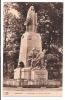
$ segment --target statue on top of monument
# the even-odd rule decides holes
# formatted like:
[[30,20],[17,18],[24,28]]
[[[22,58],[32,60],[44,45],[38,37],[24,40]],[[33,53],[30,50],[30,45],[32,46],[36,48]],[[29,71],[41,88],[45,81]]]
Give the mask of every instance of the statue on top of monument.
[[44,59],[46,51],[45,48],[41,53],[40,50],[38,50],[35,48],[31,50],[31,53],[30,51],[28,58],[29,56],[28,60],[30,64],[30,65],[32,68],[33,69],[40,69],[44,68],[44,70],[46,66],[45,65],[45,57]]
[[35,13],[35,11],[34,6],[31,6],[28,11],[26,20],[24,24],[26,27],[26,31],[31,32],[29,31],[33,32],[36,32],[37,22],[37,13]]

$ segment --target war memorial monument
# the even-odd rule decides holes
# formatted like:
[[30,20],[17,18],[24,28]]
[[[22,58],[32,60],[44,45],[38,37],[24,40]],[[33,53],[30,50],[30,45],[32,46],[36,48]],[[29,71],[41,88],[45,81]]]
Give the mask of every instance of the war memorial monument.
[[[35,81],[33,80],[39,80],[39,82],[41,78],[42,79],[48,80],[48,71],[46,70],[45,61],[44,57],[45,55],[46,50],[43,50],[42,52],[42,44],[41,37],[39,33],[37,33],[37,13],[35,13],[35,10],[33,6],[31,6],[28,11],[27,15],[26,22],[24,23],[26,27],[26,31],[21,38],[20,50],[19,55],[19,59],[18,66],[14,71],[14,79],[24,79],[31,80]],[[19,63],[22,62],[24,64],[24,68],[20,67],[19,68]]]

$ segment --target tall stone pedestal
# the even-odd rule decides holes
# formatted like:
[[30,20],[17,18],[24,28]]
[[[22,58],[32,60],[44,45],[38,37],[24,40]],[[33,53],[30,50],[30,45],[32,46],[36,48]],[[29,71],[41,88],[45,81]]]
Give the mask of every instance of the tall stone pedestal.
[[30,67],[26,65],[28,64],[27,63],[28,55],[33,48],[36,47],[39,51],[40,49],[40,53],[42,51],[42,47],[41,38],[40,34],[33,32],[26,32],[26,34],[25,32],[21,38],[20,51],[19,55],[19,59],[18,63],[21,62],[23,62],[25,67]]

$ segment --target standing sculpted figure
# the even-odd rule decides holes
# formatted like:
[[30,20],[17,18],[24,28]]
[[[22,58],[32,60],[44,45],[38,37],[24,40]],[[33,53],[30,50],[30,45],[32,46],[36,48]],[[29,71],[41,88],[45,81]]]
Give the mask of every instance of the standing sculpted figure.
[[38,53],[36,57],[36,63],[35,61],[36,65],[34,66],[37,66],[42,69],[43,67],[45,70],[46,65],[45,67],[45,55],[46,51],[45,48],[42,52],[38,52]]
[[28,60],[30,64],[30,65],[33,69],[37,69],[37,68],[41,69],[44,68],[45,70],[45,61],[44,57],[45,57],[46,50],[44,48],[43,52],[40,52],[38,49],[37,51],[34,47],[34,49],[32,49],[29,55],[29,59]]
[[32,69],[35,65],[33,62],[34,59],[36,59],[37,53],[37,51],[35,47],[30,51],[30,52],[28,56],[28,66],[30,67],[31,65]]
[[24,24],[26,27],[26,31],[31,32],[29,31],[33,32],[36,32],[37,26],[37,13],[35,13],[35,11],[34,6],[31,6],[28,11],[26,20]]

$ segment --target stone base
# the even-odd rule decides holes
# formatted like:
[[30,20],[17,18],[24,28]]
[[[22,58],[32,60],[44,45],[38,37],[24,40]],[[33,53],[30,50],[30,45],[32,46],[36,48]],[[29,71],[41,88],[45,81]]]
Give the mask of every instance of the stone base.
[[30,80],[31,78],[31,68],[22,68],[21,71],[21,78],[24,79]]
[[48,80],[48,73],[46,69],[45,70],[43,69],[39,69],[31,70],[30,66],[29,68],[16,68],[14,71],[14,79],[21,79],[34,80],[43,79]]
[[20,72],[21,68],[17,67],[19,68],[14,69],[14,79],[20,79]]
[[48,80],[48,73],[46,69],[45,70],[43,69],[39,70],[31,70],[31,78],[32,80],[36,80],[43,79]]
[[31,68],[16,68],[14,71],[14,79],[27,79],[27,80],[31,79]]

